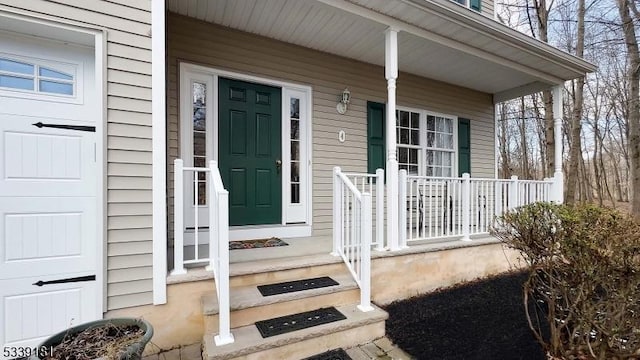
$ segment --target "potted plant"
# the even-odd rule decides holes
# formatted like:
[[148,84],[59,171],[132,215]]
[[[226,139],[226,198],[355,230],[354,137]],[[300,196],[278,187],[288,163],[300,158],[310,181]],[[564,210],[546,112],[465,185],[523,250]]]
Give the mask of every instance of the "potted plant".
[[88,322],[68,329],[51,336],[39,345],[37,357],[32,355],[32,360],[39,359],[58,359],[83,360],[103,358],[108,359],[129,359],[136,360],[141,359],[145,347],[153,335],[153,327],[145,320],[134,318],[113,318]]

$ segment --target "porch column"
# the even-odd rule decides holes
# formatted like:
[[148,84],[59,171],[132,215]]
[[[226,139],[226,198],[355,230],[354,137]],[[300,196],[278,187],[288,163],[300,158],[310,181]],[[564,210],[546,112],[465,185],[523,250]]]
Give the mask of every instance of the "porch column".
[[396,140],[396,80],[398,76],[398,59],[397,38],[398,30],[389,27],[385,32],[385,77],[387,81],[388,97],[386,109],[386,162],[387,196],[387,241],[390,251],[399,250],[399,228],[398,207],[399,203],[398,194],[398,178],[399,174],[397,157]]
[[564,177],[562,169],[562,152],[563,148],[562,133],[563,100],[563,92],[564,88],[562,83],[552,88],[553,100],[554,135],[555,154],[554,165],[555,163],[554,176],[554,187],[552,200],[559,204],[563,202],[564,186]]

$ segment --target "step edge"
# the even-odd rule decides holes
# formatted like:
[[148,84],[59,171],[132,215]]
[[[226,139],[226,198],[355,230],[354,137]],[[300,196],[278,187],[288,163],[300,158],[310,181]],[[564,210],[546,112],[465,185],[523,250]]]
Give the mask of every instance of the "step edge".
[[[370,316],[361,319],[344,322],[340,321],[316,326],[267,338],[262,338],[263,342],[242,348],[230,350],[232,348],[217,348],[213,343],[214,333],[206,333],[203,337],[203,354],[206,354],[205,360],[226,359],[243,356],[250,354],[275,348],[310,339],[319,337],[337,332],[350,330],[355,328],[378,323],[383,322],[388,318],[388,313],[373,304],[374,310]],[[232,332],[245,331],[258,331],[254,324],[237,328],[232,330]],[[345,306],[337,307],[338,310],[344,310],[345,308],[356,309],[356,305]],[[209,348],[226,350],[219,352],[208,352]],[[347,315],[347,320],[351,319]]]
[[[229,300],[231,304],[230,311],[236,311],[270,305],[318,296],[349,291],[359,288],[356,282],[348,275],[346,276],[331,276],[340,284],[333,286],[325,287],[287,293],[270,296],[263,296],[260,302],[254,303],[240,302],[242,303],[234,303],[233,298]],[[203,295],[201,301],[204,316],[213,316],[219,314],[219,307],[212,305],[206,303],[215,301],[215,292],[210,292]],[[258,292],[256,285],[249,285],[241,288],[254,289]]]

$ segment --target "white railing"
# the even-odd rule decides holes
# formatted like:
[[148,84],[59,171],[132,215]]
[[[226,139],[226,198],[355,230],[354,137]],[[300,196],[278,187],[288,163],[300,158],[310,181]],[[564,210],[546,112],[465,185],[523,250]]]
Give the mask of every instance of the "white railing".
[[534,180],[519,180],[514,176],[510,180],[481,178],[470,178],[468,173],[460,177],[442,177],[408,176],[405,169],[400,171],[399,192],[400,205],[399,210],[399,237],[402,247],[413,241],[447,238],[469,240],[472,235],[488,234],[495,218],[509,209],[539,201],[551,201],[553,181],[548,179],[540,181]]
[[384,178],[385,174],[383,169],[377,169],[375,174],[361,173],[343,173],[356,187],[361,193],[367,192],[367,193],[372,194],[375,201],[375,219],[374,223],[375,239],[375,250],[380,251],[385,250],[384,245],[384,190],[385,182]]
[[361,299],[359,309],[364,312],[373,310],[371,303],[371,252],[372,230],[372,205],[370,192],[361,192],[351,180],[341,171],[339,167],[335,167],[333,173],[333,248],[332,255],[341,256],[360,289]]
[[[216,161],[209,161],[209,168],[184,167],[182,159],[175,159],[174,164],[174,268],[171,274],[174,275],[186,273],[185,264],[192,264],[208,262],[207,271],[213,271],[219,308],[219,333],[214,339],[217,346],[233,343],[234,338],[230,331],[229,246],[228,191],[224,188]],[[184,260],[184,175],[186,171],[192,173],[193,184],[194,238],[194,259]],[[200,202],[199,185],[207,180],[206,203],[208,207],[208,218],[209,226],[200,226],[199,222]],[[208,229],[208,238],[209,252],[208,257],[202,257],[199,250],[200,242],[199,234],[201,229]],[[202,172],[207,175],[201,177]]]

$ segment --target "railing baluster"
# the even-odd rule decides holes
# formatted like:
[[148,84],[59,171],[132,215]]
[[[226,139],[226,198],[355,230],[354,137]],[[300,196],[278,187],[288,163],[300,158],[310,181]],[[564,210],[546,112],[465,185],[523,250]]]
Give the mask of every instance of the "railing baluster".
[[183,211],[184,207],[183,192],[183,161],[180,159],[175,159],[174,162],[174,268],[170,274],[175,275],[186,274],[186,270],[184,267],[184,216]]

